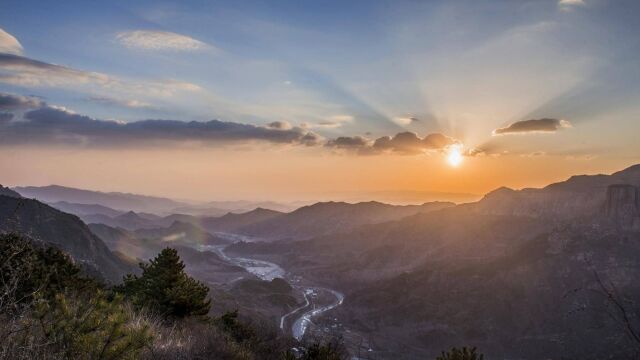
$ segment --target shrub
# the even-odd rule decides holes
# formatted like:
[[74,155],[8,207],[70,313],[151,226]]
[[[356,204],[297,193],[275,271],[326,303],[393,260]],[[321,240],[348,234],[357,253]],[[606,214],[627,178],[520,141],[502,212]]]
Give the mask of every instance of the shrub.
[[49,346],[55,349],[66,358],[81,359],[133,359],[138,358],[142,350],[152,342],[153,338],[150,324],[135,314],[129,307],[124,304],[121,296],[108,300],[104,293],[99,292],[88,298],[68,296],[58,294],[53,301],[38,301],[35,307],[34,317],[44,338]]
[[454,347],[448,352],[442,352],[441,356],[437,357],[436,360],[484,360],[484,355],[477,353],[475,347],[471,348],[463,347],[460,349]]

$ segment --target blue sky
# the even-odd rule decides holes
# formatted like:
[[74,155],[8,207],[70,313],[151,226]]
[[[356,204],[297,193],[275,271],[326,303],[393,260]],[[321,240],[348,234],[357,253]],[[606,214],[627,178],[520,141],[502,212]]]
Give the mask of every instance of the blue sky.
[[[542,153],[549,156],[587,156],[619,161],[636,161],[640,86],[640,21],[640,3],[633,1],[580,0],[492,1],[191,1],[171,2],[149,1],[4,1],[0,7],[0,28],[8,35],[0,38],[0,49],[19,57],[65,67],[42,73],[16,65],[0,67],[0,92],[14,96],[41,97],[47,105],[99,120],[129,122],[152,119],[205,122],[214,119],[262,128],[281,121],[295,139],[311,131],[320,144],[349,144],[342,147],[367,147],[355,152],[370,154],[375,139],[407,131],[416,133],[421,140],[429,134],[443,134],[462,146],[467,156]],[[494,136],[493,131],[517,122],[553,118],[556,124],[564,123],[541,137],[539,129],[531,128],[532,135]],[[19,48],[8,48],[9,35],[19,42]],[[405,152],[404,145],[392,148]]]

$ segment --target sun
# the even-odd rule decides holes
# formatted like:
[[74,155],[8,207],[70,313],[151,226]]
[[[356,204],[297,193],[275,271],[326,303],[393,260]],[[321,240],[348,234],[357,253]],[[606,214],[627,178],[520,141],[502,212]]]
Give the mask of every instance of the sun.
[[449,165],[453,167],[457,167],[462,163],[463,159],[462,150],[462,146],[457,144],[453,144],[455,145],[452,145],[448,148],[447,155],[446,159]]

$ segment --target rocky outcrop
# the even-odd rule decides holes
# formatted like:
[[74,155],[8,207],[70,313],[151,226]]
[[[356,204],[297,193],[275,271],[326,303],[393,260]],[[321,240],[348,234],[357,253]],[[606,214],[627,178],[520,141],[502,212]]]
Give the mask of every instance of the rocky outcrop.
[[614,184],[607,187],[607,197],[604,210],[607,217],[623,228],[631,230],[640,230],[640,189],[634,185],[626,184]]

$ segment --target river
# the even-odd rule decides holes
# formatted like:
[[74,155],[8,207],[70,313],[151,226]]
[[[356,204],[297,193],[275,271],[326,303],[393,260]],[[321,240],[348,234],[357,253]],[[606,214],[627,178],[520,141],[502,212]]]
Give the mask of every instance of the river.
[[[322,287],[293,285],[294,288],[301,291],[305,300],[305,304],[282,316],[280,320],[280,327],[284,332],[284,328],[287,318],[294,316],[298,316],[293,322],[291,328],[291,332],[294,338],[301,340],[313,318],[316,318],[323,313],[333,309],[342,304],[344,300],[344,294],[334,290]],[[228,245],[209,245],[201,247],[201,251],[210,251],[215,253],[222,259],[234,265],[240,266],[250,273],[265,281],[270,281],[276,278],[282,278],[288,280],[291,284],[291,278],[282,267],[274,263],[268,261],[243,257],[233,257],[226,254],[224,250]],[[329,293],[336,299],[330,303],[318,306],[317,301],[317,295],[321,292]],[[216,235],[230,240],[236,242],[240,240],[248,240],[241,235],[222,233],[216,233]]]

